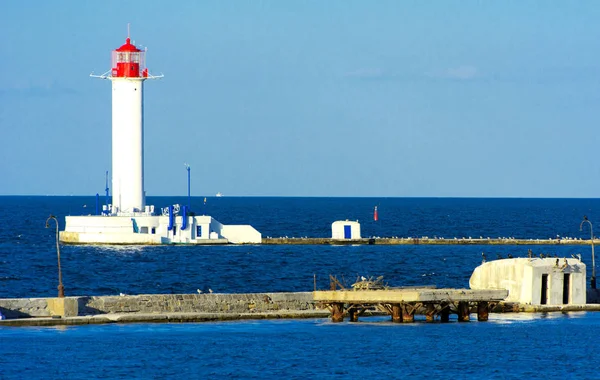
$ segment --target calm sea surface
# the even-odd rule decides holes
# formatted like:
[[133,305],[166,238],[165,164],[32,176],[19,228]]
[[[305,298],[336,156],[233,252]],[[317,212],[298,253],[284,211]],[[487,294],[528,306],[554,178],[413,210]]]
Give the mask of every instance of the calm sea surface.
[[[60,328],[0,328],[0,379],[9,378],[307,378],[384,376],[394,378],[409,376],[439,378],[443,376],[491,378],[600,378],[596,356],[600,326],[599,313],[570,313],[566,314],[492,315],[489,323],[468,323],[392,325],[386,318],[366,318],[357,324],[331,324],[327,320],[242,322],[156,325],[113,325]],[[350,284],[359,276],[383,276],[390,285],[436,285],[440,287],[467,287],[471,271],[480,263],[483,250],[489,259],[501,255],[526,256],[528,247],[539,253],[563,256],[580,253],[591,271],[591,254],[588,246],[202,246],[125,247],[61,246],[63,277],[66,295],[104,295],[152,293],[191,293],[210,288],[217,292],[311,291],[315,274],[318,287],[325,288],[330,273]],[[360,220],[363,237],[503,237],[530,238],[570,237],[590,239],[590,229],[578,230],[584,214],[594,223],[600,220],[600,199],[316,198],[208,198],[205,206],[201,198],[192,198],[192,207],[197,214],[207,214],[226,224],[250,224],[269,237],[329,237],[333,220]],[[64,216],[94,213],[95,197],[0,197],[0,298],[56,296],[57,274],[54,225],[49,230],[43,227],[49,214],[57,215],[64,229]],[[187,197],[153,197],[148,202],[162,208],[173,203],[186,204]],[[378,206],[379,222],[373,221],[373,207]]]

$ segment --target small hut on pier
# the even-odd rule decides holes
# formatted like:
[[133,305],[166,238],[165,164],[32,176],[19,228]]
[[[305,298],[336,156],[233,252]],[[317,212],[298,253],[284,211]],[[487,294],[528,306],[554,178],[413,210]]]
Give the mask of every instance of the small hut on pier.
[[517,302],[522,304],[541,305],[586,304],[586,265],[578,259],[572,258],[512,258],[486,262],[476,268],[472,274],[469,285],[471,289],[507,289],[510,293],[504,302]]

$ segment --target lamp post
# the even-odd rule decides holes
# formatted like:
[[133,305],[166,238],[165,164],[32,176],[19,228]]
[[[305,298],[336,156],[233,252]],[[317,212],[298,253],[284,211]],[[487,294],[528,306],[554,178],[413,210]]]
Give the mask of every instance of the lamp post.
[[587,216],[584,215],[584,218],[580,225],[580,231],[582,231],[582,227],[585,222],[589,223],[591,236],[592,259],[592,268],[591,287],[592,289],[596,289],[596,283],[595,264],[594,243],[593,227],[591,221],[588,220]]
[[186,162],[184,165],[185,165],[187,172],[187,181],[188,199],[188,211],[191,210],[191,205],[190,186],[190,164],[189,166]]
[[49,222],[51,219],[55,221],[56,225],[56,245],[58,264],[58,278],[59,282],[58,289],[58,298],[64,298],[64,287],[62,283],[62,279],[61,264],[60,258],[59,235],[59,224],[57,219],[54,215],[50,215],[46,221],[45,227],[48,228],[50,227]]

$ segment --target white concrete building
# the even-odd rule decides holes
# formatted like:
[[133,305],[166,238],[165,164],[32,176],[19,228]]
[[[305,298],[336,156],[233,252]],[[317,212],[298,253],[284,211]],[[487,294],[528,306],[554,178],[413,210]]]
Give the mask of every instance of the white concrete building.
[[160,214],[155,214],[155,206],[146,205],[144,183],[143,100],[144,80],[158,78],[150,75],[145,65],[145,52],[132,45],[129,36],[125,44],[112,52],[112,69],[103,75],[94,76],[112,81],[112,204],[104,205],[101,215],[76,216],[67,216],[65,230],[60,233],[60,240],[64,243],[93,244],[166,244],[177,243],[200,244],[231,243],[262,243],[261,234],[250,225],[224,225],[209,216],[195,216],[187,206],[172,205],[162,209]]
[[361,239],[360,223],[357,221],[347,221],[336,221],[332,223],[332,239],[337,239],[341,240],[346,239]]
[[586,265],[577,259],[569,258],[514,258],[497,260],[484,263],[475,269],[470,279],[470,289],[505,289],[509,291],[507,302],[516,302],[524,304],[539,305],[586,304]]

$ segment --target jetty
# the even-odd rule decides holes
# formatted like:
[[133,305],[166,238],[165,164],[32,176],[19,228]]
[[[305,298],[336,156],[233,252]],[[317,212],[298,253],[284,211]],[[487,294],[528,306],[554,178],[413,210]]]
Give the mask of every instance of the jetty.
[[472,310],[476,309],[478,321],[487,321],[490,307],[504,300],[508,295],[508,291],[503,289],[493,290],[449,289],[415,288],[394,288],[390,289],[368,290],[345,289],[313,292],[313,299],[327,306],[331,312],[331,322],[343,322],[344,314],[348,314],[351,322],[357,322],[360,315],[364,314],[368,310],[378,310],[391,314],[392,322],[401,323],[409,323],[414,322],[415,313],[425,314],[427,322],[432,322],[439,316],[441,322],[448,322],[450,314],[457,314],[459,322],[469,321]]
[[262,245],[583,245],[600,244],[600,239],[594,239],[593,244],[590,239],[585,240],[572,238],[527,239],[519,238],[447,238],[411,237],[378,237],[351,239],[317,238],[312,237],[266,237],[262,239]]

